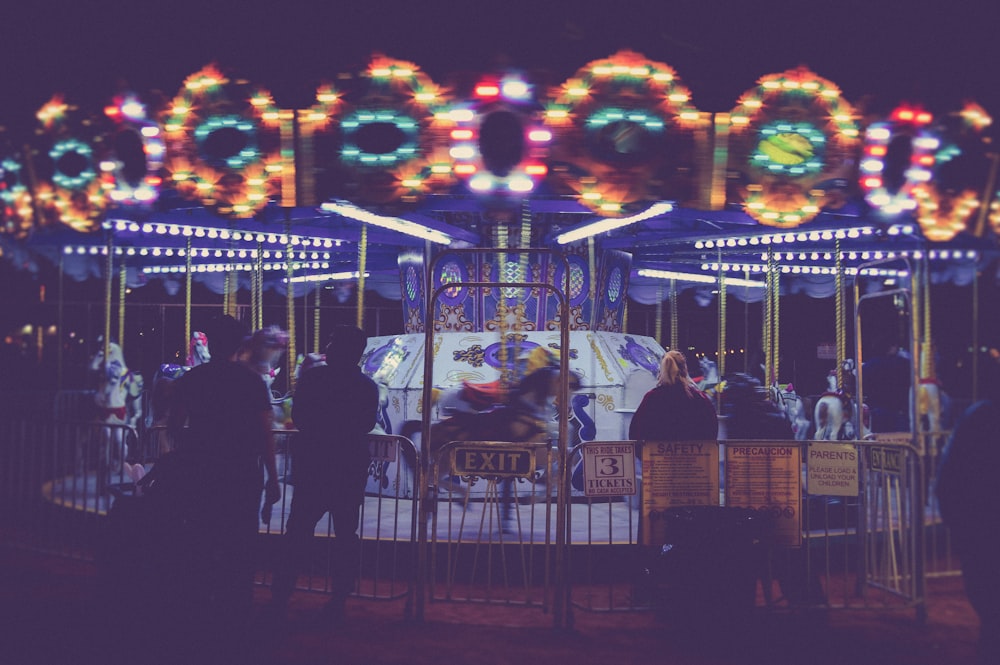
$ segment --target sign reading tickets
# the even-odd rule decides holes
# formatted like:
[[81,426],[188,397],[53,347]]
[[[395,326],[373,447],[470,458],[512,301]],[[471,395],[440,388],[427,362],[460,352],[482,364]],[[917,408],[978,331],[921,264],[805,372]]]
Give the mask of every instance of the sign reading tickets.
[[635,447],[634,442],[598,442],[583,444],[583,466],[584,488],[586,496],[623,496],[636,494]]
[[858,452],[853,444],[817,442],[809,445],[807,461],[807,485],[809,494],[814,495],[857,496],[859,489]]
[[801,545],[801,455],[798,446],[768,445],[755,445],[751,442],[726,442],[726,474],[725,493],[727,506],[753,508],[772,517],[774,521],[773,535],[775,544],[795,547]]
[[679,506],[719,506],[719,455],[718,442],[714,440],[700,441],[670,442],[645,442],[642,449],[642,467],[643,473],[642,496],[643,523],[647,526],[642,531],[643,545],[661,545],[665,540],[663,517],[668,509]]

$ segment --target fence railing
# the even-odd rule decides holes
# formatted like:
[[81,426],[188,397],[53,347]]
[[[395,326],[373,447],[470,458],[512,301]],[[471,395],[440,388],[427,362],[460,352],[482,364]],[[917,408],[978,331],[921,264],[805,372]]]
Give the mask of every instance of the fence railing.
[[[567,488],[558,487],[558,453],[547,445],[491,442],[453,442],[436,451],[429,463],[430,479],[419,479],[420,453],[406,437],[371,435],[372,478],[363,507],[357,596],[374,600],[405,599],[408,612],[421,589],[429,607],[444,602],[500,603],[548,611],[557,598],[567,598],[571,612],[654,610],[663,598],[649,574],[666,544],[648,538],[651,506],[644,506],[643,483],[654,482],[654,473],[637,452],[635,494],[589,496],[576,486],[584,446],[609,442],[588,442],[572,450],[567,465]],[[754,570],[758,587],[756,605],[773,610],[803,607],[881,610],[924,609],[924,576],[958,569],[940,554],[947,539],[932,500],[934,457],[941,447],[862,441],[833,443],[855,453],[857,491],[831,495],[811,481],[810,454],[829,442],[718,441],[717,506],[747,506],[736,485],[767,489],[774,467],[748,466],[732,457],[737,449],[796,450],[796,463],[784,481],[797,475],[790,515],[798,513],[792,529],[763,543],[764,555]],[[126,462],[148,469],[171,444],[161,427],[138,433],[124,425],[7,418],[0,422],[0,496],[8,508],[3,519],[23,546],[75,557],[91,558],[114,497],[133,486]],[[284,529],[295,486],[289,483],[296,431],[276,431],[284,495],[261,532],[263,557],[258,582],[270,582],[268,558]],[[320,592],[330,590],[329,551],[335,536],[329,520],[316,527],[316,549],[310,566],[300,578],[300,588]],[[556,571],[557,492],[566,491],[565,571]],[[501,469],[481,462],[502,457],[510,466]],[[776,506],[764,503],[750,506],[767,514]],[[416,488],[412,494],[393,490],[400,487]]]

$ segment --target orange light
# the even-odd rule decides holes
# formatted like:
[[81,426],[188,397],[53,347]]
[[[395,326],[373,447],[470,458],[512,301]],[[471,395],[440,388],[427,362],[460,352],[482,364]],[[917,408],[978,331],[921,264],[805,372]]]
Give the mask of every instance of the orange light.
[[917,115],[915,119],[917,123],[922,124],[926,124],[930,122],[933,116],[928,112],[922,112]]
[[900,109],[897,113],[897,118],[900,120],[909,121],[913,120],[914,116],[914,112],[909,109]]
[[495,97],[499,95],[500,91],[499,86],[492,84],[481,84],[476,86],[475,90],[475,94],[480,97]]
[[881,178],[875,177],[869,177],[864,179],[863,183],[865,187],[872,188],[877,188],[881,186],[882,182]]
[[115,105],[108,105],[104,110],[106,115],[111,118],[115,118],[119,116],[121,112],[119,107]]
[[471,140],[473,137],[473,131],[470,129],[453,129],[451,132],[451,138],[454,140]]
[[532,176],[544,176],[547,172],[547,166],[543,164],[529,164],[525,166],[525,174]]
[[144,179],[146,183],[151,186],[158,186],[162,184],[162,178],[158,176],[148,176]]
[[869,151],[871,155],[879,157],[887,155],[887,147],[883,145],[876,145],[870,147]]
[[453,169],[457,175],[471,175],[477,172],[477,167],[473,164],[469,164],[456,164]]
[[923,155],[918,159],[918,163],[923,166],[933,166],[936,158],[932,155]]

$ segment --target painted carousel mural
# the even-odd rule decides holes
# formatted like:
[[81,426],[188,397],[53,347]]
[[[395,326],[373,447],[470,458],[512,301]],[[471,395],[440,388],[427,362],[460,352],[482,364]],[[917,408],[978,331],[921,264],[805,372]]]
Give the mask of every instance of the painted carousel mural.
[[[703,113],[672,66],[625,50],[586,64],[560,85],[545,89],[517,70],[485,72],[474,83],[437,83],[415,64],[375,54],[366,70],[318,87],[311,108],[279,109],[268,91],[214,63],[190,75],[170,100],[153,101],[134,91],[114,96],[100,115],[89,115],[57,95],[38,112],[39,132],[33,145],[0,153],[0,248],[5,259],[21,267],[58,266],[59,276],[105,283],[104,358],[113,344],[129,357],[128,294],[155,281],[187,298],[183,328],[172,332],[178,352],[146,384],[147,394],[185,370],[179,361],[198,332],[191,314],[194,283],[221,297],[221,311],[248,307],[252,329],[270,332],[248,356],[275,385],[275,419],[288,428],[288,401],[300,363],[321,361],[319,311],[328,286],[352,291],[362,327],[366,291],[400,301],[403,327],[397,334],[373,336],[363,359],[364,370],[382,386],[381,430],[415,438],[426,411],[434,422],[510,404],[535,371],[568,363],[570,442],[627,439],[629,414],[653,385],[664,348],[684,348],[676,324],[678,293],[695,291],[725,322],[729,300],[761,303],[761,373],[778,401],[795,403],[781,367],[781,295],[802,293],[835,299],[830,399],[855,426],[828,434],[832,439],[862,436],[866,428],[847,360],[862,358],[847,300],[852,286],[864,293],[902,286],[911,294],[909,348],[919,380],[933,381],[930,283],[968,283],[994,262],[1000,221],[995,157],[986,136],[991,116],[973,102],[942,117],[903,103],[887,117],[866,117],[845,100],[838,86],[804,67],[763,75],[724,113]],[[726,326],[721,324],[703,368],[721,385],[726,373]],[[657,308],[654,335],[629,333],[628,301]],[[551,435],[554,391],[537,393],[539,436]],[[264,320],[264,292],[287,299],[282,319]],[[392,473],[373,468],[369,487],[383,485]],[[797,425],[802,437],[831,429],[814,423]],[[391,488],[407,497],[413,488]]]

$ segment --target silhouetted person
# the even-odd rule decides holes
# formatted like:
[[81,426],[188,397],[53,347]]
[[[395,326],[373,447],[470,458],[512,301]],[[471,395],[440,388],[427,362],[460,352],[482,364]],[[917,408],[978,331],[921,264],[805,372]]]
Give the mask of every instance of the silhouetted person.
[[983,399],[969,407],[959,420],[942,454],[936,487],[942,517],[950,529],[954,546],[961,563],[966,593],[980,620],[980,663],[1000,664],[1000,570],[997,559],[997,535],[1000,531],[1000,497],[995,488],[995,471],[1000,465],[1000,364],[994,358],[985,369]]
[[[190,550],[186,567],[187,578],[176,583],[187,586],[182,610],[190,614],[180,617],[193,632],[190,651],[199,657],[212,645],[227,649],[235,645],[250,620],[255,567],[254,552],[263,487],[268,504],[281,498],[276,471],[270,398],[262,377],[236,359],[238,350],[248,335],[247,329],[231,316],[216,317],[205,329],[212,350],[212,361],[192,368],[177,381],[167,425],[185,469],[187,493],[183,503],[190,510],[186,517]],[[204,640],[205,651],[199,651],[198,640]]]
[[704,440],[717,439],[718,423],[714,406],[708,396],[697,388],[689,375],[686,359],[682,353],[673,350],[667,352],[661,360],[657,386],[646,393],[631,420],[629,430],[629,438],[637,440],[666,441]]
[[359,363],[367,342],[366,333],[354,326],[338,325],[333,328],[326,347],[326,364],[311,368],[301,375],[293,395],[292,420],[299,433],[293,444],[293,494],[290,512],[272,585],[272,611],[282,614],[294,589],[300,563],[308,552],[318,520],[326,513],[330,514],[336,536],[332,569],[332,597],[325,609],[332,622],[342,620],[346,599],[355,582],[359,556],[359,521],[370,460],[366,436],[375,426],[379,399],[377,385],[360,370]]
[[864,402],[869,407],[872,432],[898,432],[910,430],[909,407],[912,367],[910,359],[903,355],[895,342],[888,342],[882,345],[881,354],[864,362],[862,369],[863,385],[865,393]]

